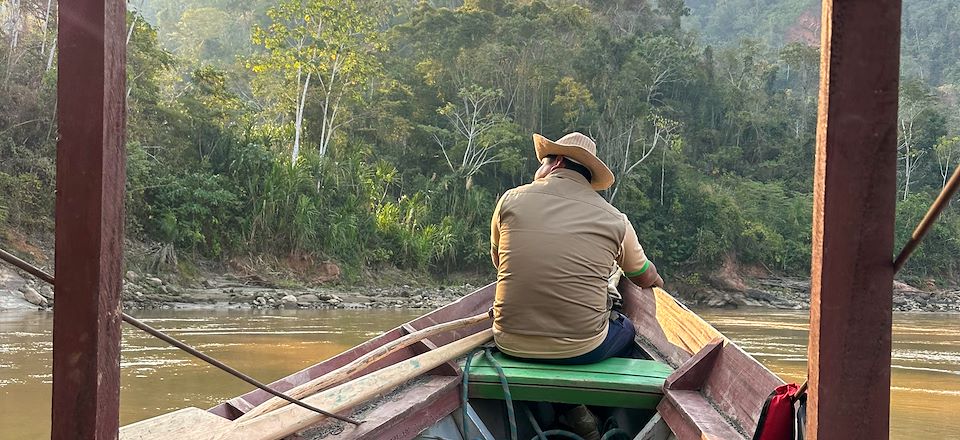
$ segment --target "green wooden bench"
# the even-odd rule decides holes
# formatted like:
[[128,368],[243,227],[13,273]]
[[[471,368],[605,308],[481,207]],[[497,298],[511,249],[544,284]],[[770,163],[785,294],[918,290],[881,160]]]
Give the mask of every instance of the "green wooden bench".
[[[536,401],[616,407],[654,409],[663,397],[662,384],[673,369],[665,364],[650,360],[611,358],[594,364],[580,365],[556,365],[519,361],[497,353],[493,355],[504,370],[513,400]],[[483,355],[477,355],[472,359],[469,375],[469,395],[476,398],[499,399],[504,398],[497,371]]]

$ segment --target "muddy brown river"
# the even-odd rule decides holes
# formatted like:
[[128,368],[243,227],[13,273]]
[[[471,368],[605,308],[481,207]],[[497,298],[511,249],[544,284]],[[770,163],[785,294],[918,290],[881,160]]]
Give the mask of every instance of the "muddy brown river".
[[[281,310],[261,311],[239,310],[162,310],[135,312],[143,320],[266,382],[321,361],[424,312],[413,310]],[[960,315],[913,313],[895,314],[892,390],[892,438],[900,440],[917,439],[960,439],[960,361]],[[125,424],[187,406],[205,408],[246,391],[251,387],[127,326],[123,334],[121,423]],[[0,312],[0,439],[32,439],[49,438],[51,379],[50,375],[52,314],[44,312],[7,312]],[[801,382],[805,376],[807,326],[807,312],[757,309],[749,310],[700,310],[701,315],[786,380]]]

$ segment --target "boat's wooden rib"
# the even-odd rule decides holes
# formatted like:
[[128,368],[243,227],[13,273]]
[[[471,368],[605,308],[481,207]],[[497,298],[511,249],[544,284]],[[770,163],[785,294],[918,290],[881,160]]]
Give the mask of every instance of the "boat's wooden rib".
[[777,387],[784,384],[783,380],[774,374],[735,344],[726,343],[721,350],[710,374],[707,378],[700,392],[725,415],[728,420],[750,437],[755,430],[763,404],[770,393]]
[[656,358],[677,368],[710,342],[717,338],[723,338],[722,334],[716,330],[697,315],[675,300],[671,295],[660,289],[640,289],[624,278],[618,286],[623,297],[623,312],[633,321],[637,331],[637,343],[646,351]]
[[[654,358],[668,363],[680,370],[689,370],[695,367],[686,364],[698,353],[719,338],[723,342],[704,354],[712,364],[698,380],[703,383],[694,390],[666,390],[664,399],[657,410],[680,440],[708,438],[731,440],[746,438],[755,430],[761,407],[767,395],[783,381],[726,338],[701,318],[660,289],[640,289],[624,279],[619,286],[624,299],[624,313],[634,321],[638,333],[637,342]],[[704,359],[692,359],[696,362]]]
[[663,399],[657,409],[660,414],[679,440],[735,440],[745,438],[744,434],[736,429],[721,416],[698,391],[678,390],[667,390]]
[[[435,424],[458,408],[460,404],[459,386],[460,378],[453,376],[431,376],[415,386],[401,391],[389,401],[382,404],[362,416],[364,422],[358,426],[346,425],[341,433],[325,436],[324,440],[356,440],[363,439],[404,440],[412,438],[427,428]],[[300,438],[311,439],[316,437],[309,435],[309,432]]]
[[705,346],[692,357],[682,364],[671,375],[667,377],[663,385],[664,390],[688,390],[697,391],[701,389],[707,378],[711,373],[716,360],[725,342],[722,338],[718,338]]

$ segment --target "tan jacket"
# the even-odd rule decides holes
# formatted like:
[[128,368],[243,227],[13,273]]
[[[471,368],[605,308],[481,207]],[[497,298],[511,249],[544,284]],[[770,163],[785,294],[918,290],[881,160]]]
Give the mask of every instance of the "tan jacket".
[[506,192],[499,201],[491,222],[491,243],[493,259],[498,271],[498,281],[494,307],[494,330],[496,342],[504,352],[515,356],[538,358],[566,358],[586,353],[598,346],[606,335],[608,322],[607,280],[618,262],[628,274],[645,270],[647,262],[633,229],[626,217],[602,198],[578,172],[559,168],[544,178]]

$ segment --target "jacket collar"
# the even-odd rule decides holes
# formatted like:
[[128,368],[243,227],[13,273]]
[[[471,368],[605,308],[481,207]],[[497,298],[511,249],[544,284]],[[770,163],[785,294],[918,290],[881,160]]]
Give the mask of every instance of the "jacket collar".
[[592,187],[590,183],[583,175],[576,171],[564,168],[557,168],[545,177],[545,179],[550,179],[555,178],[572,180],[582,184],[588,187]]

